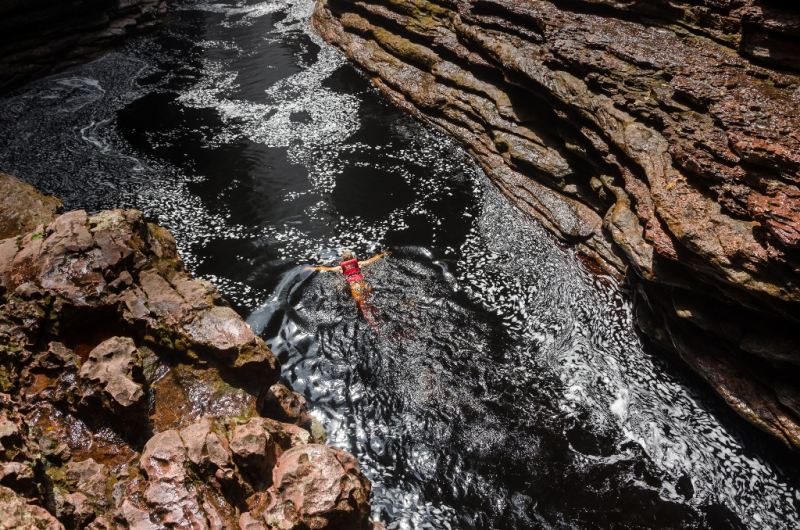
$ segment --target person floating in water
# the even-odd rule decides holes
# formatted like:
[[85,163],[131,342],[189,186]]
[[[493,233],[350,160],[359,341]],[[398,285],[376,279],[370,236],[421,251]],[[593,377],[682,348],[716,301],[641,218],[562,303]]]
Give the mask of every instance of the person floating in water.
[[344,275],[350,287],[351,293],[353,297],[365,318],[369,322],[372,327],[377,329],[377,311],[370,303],[370,294],[372,290],[368,283],[364,279],[361,268],[391,253],[392,252],[385,252],[374,256],[364,261],[358,261],[351,252],[347,251],[342,253],[342,261],[340,266],[332,267],[316,266],[318,267],[307,267],[306,270],[312,270],[330,272],[336,272],[341,271]]

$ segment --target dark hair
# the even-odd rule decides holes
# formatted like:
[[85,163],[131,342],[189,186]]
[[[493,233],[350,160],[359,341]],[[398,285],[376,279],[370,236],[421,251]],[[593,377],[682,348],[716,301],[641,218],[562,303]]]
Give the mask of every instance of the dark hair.
[[355,257],[350,251],[343,251],[342,254],[342,260],[344,261],[348,261],[356,258]]

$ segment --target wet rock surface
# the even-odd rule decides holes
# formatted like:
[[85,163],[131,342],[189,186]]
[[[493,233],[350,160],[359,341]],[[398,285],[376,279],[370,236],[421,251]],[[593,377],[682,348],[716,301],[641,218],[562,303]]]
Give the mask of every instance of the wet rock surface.
[[[369,484],[351,455],[319,444],[325,437],[307,411],[303,397],[277,382],[281,372],[278,360],[208,282],[194,279],[185,269],[169,232],[146,222],[140,212],[116,210],[90,216],[81,211],[64,214],[34,232],[20,233],[0,242],[0,496],[0,528],[88,528],[92,529],[235,528],[241,527],[298,528],[312,520],[313,528],[370,528]],[[329,457],[303,460],[304,474],[332,477],[331,458],[339,463],[338,478],[305,493],[305,504],[266,521],[263,511],[272,499],[282,499],[272,482],[279,476],[280,491],[306,488],[274,470],[290,451],[302,449]],[[267,395],[273,396],[268,408],[258,404]]]
[[636,293],[639,326],[654,342],[679,355],[742,416],[796,449],[800,449],[800,390],[796,382],[800,296],[798,249],[799,216],[800,78],[797,74],[798,9],[786,3],[749,0],[740,2],[492,1],[444,1],[440,2],[320,0],[311,23],[320,35],[362,68],[385,95],[412,114],[444,130],[464,144],[499,188],[519,207],[615,277],[628,280]]
[[121,1],[101,0],[97,1],[75,0],[65,2],[1,0],[0,5],[0,30],[5,37],[0,44],[0,92],[16,87],[25,82],[85,61],[97,56],[111,47],[120,43],[127,37],[154,25],[167,13],[167,0],[125,0]]

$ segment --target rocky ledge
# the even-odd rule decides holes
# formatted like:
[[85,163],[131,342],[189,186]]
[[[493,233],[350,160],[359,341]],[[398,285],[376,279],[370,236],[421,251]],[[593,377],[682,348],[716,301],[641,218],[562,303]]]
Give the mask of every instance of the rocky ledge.
[[0,34],[4,37],[0,41],[0,92],[16,87],[34,78],[43,76],[96,57],[111,47],[119,44],[127,37],[153,26],[166,14],[168,0],[0,0]]
[[[370,484],[352,455],[325,444],[326,433],[307,411],[304,398],[278,382],[281,365],[264,343],[228,305],[210,283],[193,278],[185,269],[169,232],[144,220],[141,212],[116,210],[90,216],[80,210],[56,216],[60,204],[5,176],[1,186],[12,191],[17,202],[0,204],[0,219],[13,218],[20,233],[0,242],[0,528],[135,529],[319,529],[364,530],[382,527],[370,520]],[[36,215],[7,214],[23,203]]]
[[368,74],[386,96],[414,115],[446,131],[464,145],[508,197],[557,236],[634,288],[638,325],[657,344],[678,354],[744,417],[792,447],[800,450],[800,327],[800,76],[800,6],[777,0],[655,0],[648,2],[607,0],[318,0],[311,24],[325,40],[336,45]]

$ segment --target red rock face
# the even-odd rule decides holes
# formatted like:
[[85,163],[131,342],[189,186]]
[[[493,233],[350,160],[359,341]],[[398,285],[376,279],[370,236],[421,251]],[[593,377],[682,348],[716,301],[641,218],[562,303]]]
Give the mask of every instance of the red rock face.
[[[368,73],[380,90],[405,110],[448,132],[467,148],[501,190],[523,210],[610,273],[635,285],[640,326],[656,343],[680,355],[744,417],[800,450],[800,389],[790,376],[800,363],[800,342],[791,330],[800,325],[800,188],[800,78],[795,72],[800,64],[800,9],[784,2],[703,0],[632,2],[612,0],[515,0],[509,1],[319,0],[311,23],[320,35]],[[765,62],[783,67],[780,71],[764,67]]]
[[[305,504],[295,512],[274,515],[271,528],[294,528],[296,521],[313,521],[313,528],[370,528],[369,481],[362,475],[352,455],[324,446],[325,433],[309,413],[303,398],[277,382],[281,370],[277,358],[207,281],[195,280],[185,269],[169,232],[145,222],[140,212],[115,210],[90,217],[81,211],[65,214],[29,232],[0,241],[0,515],[0,527],[32,528],[233,529],[240,527],[267,528],[260,510],[281,491],[305,491]],[[296,449],[325,457],[302,461],[303,474],[320,478],[309,490],[302,474],[275,474],[275,467]],[[278,475],[280,490],[271,486]]]

